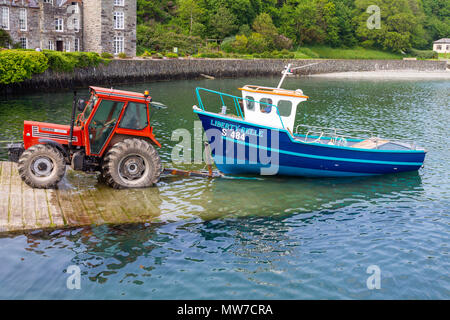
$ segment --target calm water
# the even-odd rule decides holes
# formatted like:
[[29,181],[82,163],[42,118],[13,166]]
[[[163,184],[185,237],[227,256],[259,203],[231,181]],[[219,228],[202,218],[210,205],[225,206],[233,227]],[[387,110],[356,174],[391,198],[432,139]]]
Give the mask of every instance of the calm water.
[[[412,138],[429,150],[424,167],[419,172],[370,178],[346,179],[290,179],[286,178],[232,179],[163,178],[156,188],[137,191],[153,200],[153,205],[160,208],[160,216],[153,222],[140,225],[104,226],[0,236],[0,298],[76,299],[80,298],[177,299],[390,299],[450,299],[450,262],[448,252],[450,199],[449,158],[450,81],[355,81],[300,78],[286,80],[285,88],[301,88],[310,98],[298,112],[298,122],[314,125],[369,129],[383,136],[394,138]],[[172,131],[180,127],[193,131],[195,117],[190,106],[196,103],[194,89],[197,85],[239,95],[237,88],[245,84],[276,85],[278,79],[262,78],[163,82],[124,86],[119,88],[140,91],[149,88],[154,100],[168,104],[168,109],[154,111],[153,119],[156,135],[164,147],[159,151],[164,163],[170,162],[172,149],[179,141],[171,141]],[[28,119],[69,124],[72,93],[54,93],[23,96],[0,102],[0,140],[21,139],[22,121]],[[82,273],[80,290],[69,290],[66,286],[69,265],[78,265]],[[377,265],[381,271],[381,289],[369,290],[366,285],[367,267]],[[94,176],[75,175],[81,184],[102,190]],[[203,164],[179,166],[200,169]]]

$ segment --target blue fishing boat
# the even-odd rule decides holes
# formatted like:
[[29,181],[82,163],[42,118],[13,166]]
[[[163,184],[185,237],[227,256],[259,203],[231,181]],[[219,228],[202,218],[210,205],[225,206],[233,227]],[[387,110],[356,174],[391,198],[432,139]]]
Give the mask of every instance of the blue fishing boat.
[[[282,73],[282,78],[276,88],[251,85],[246,85],[238,89],[243,93],[241,97],[203,88],[196,88],[198,103],[193,109],[200,119],[208,141],[212,157],[218,169],[225,174],[248,174],[325,177],[367,176],[419,170],[423,166],[426,150],[417,146],[413,141],[400,141],[392,139],[381,138],[368,131],[360,130],[354,131],[311,126],[304,124],[295,125],[296,109],[309,98],[300,89],[294,90],[281,89],[281,86],[286,76],[293,72],[289,64]],[[218,113],[211,111],[213,102]]]

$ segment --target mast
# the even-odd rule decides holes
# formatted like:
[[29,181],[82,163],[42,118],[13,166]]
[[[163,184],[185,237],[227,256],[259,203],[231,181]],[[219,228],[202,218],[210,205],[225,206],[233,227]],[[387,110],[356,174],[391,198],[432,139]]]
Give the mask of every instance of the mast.
[[282,84],[284,81],[287,75],[289,75],[293,74],[292,71],[298,69],[314,65],[319,64],[319,62],[315,63],[309,64],[303,66],[297,67],[291,69],[291,64],[288,64],[282,72],[282,77],[277,87],[277,89],[280,89]]
[[277,87],[277,89],[281,88],[281,86],[285,78],[288,74],[293,74],[290,72],[290,68],[291,64],[288,64],[282,72],[282,77]]

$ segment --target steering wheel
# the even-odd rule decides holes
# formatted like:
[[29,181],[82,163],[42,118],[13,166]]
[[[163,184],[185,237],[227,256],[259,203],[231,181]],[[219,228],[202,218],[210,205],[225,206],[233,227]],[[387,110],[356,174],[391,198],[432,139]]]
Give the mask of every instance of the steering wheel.
[[111,125],[112,124],[116,122],[116,119],[115,118],[105,123],[104,121],[97,120],[93,120],[92,123],[96,126],[106,127]]
[[115,117],[114,119],[112,119],[104,124],[105,127],[110,126],[110,125],[115,123],[116,121]]

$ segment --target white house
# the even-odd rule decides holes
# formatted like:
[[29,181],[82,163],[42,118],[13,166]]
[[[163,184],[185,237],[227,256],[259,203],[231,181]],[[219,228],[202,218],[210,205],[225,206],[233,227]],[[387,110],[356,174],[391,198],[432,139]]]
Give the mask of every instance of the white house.
[[433,42],[433,51],[435,51],[439,53],[450,53],[450,38],[443,38]]

